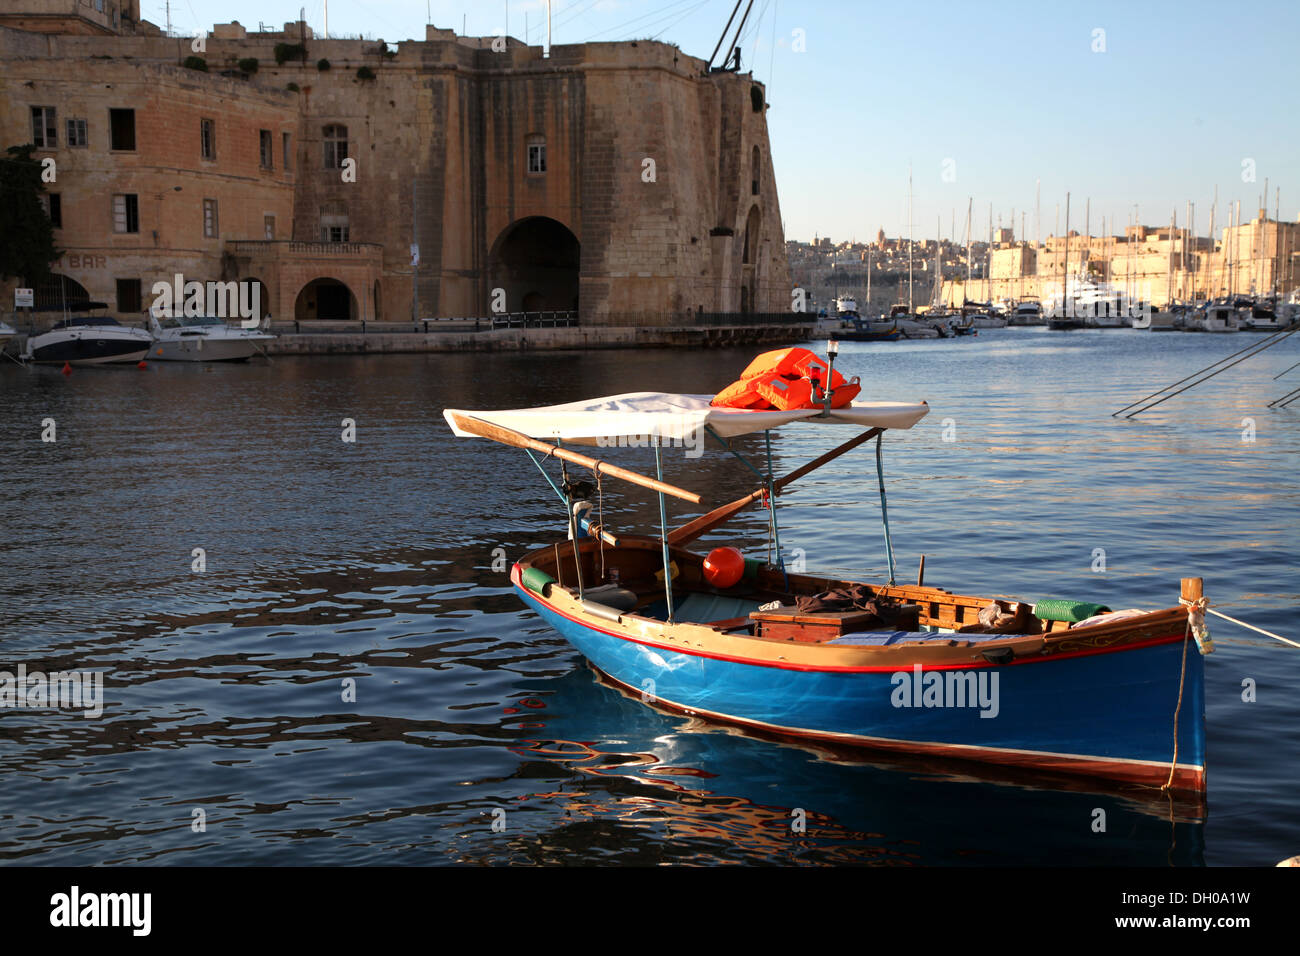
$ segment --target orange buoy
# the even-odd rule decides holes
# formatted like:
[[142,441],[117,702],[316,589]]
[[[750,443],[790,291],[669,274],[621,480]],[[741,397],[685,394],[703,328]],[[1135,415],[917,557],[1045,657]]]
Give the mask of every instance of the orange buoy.
[[65,363],[61,371],[65,376],[71,375],[72,371],[71,367],[69,362],[65,361]]
[[720,547],[714,549],[708,554],[703,563],[704,578],[711,586],[721,589],[730,588],[740,581],[744,573],[745,561],[742,553],[734,547]]

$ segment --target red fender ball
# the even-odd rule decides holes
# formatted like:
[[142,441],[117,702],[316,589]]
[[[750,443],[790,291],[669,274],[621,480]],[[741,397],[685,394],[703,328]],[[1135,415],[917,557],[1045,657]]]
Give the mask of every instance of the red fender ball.
[[703,562],[704,577],[711,586],[721,589],[730,588],[740,581],[744,573],[745,559],[738,549],[731,547],[719,547],[711,551]]

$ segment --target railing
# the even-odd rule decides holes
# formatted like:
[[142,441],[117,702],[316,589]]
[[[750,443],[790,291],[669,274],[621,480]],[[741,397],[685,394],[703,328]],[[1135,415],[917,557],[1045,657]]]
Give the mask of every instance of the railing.
[[527,312],[493,315],[490,320],[491,329],[546,328],[572,327],[579,324],[578,313],[574,311],[554,311],[550,312]]
[[816,315],[806,312],[744,313],[727,312],[723,313],[701,313],[690,314],[682,324],[686,326],[702,326],[706,327],[733,326],[794,325],[817,322]]
[[232,240],[225,243],[228,249],[233,255],[262,256],[280,254],[337,257],[363,257],[382,254],[383,246],[378,243],[354,242],[330,242],[287,240]]

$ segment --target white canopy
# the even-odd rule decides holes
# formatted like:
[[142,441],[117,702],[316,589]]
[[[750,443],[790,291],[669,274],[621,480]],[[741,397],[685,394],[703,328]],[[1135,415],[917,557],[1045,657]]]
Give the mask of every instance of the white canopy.
[[551,406],[521,409],[481,411],[448,409],[443,412],[456,437],[475,437],[457,426],[456,416],[467,416],[510,429],[536,439],[559,439],[584,443],[599,443],[603,440],[654,435],[663,440],[681,440],[698,433],[708,424],[723,438],[767,430],[798,421],[900,429],[908,429],[930,412],[927,403],[879,402],[855,403],[847,407],[831,410],[828,418],[822,418],[822,409],[803,409],[787,411],[764,411],[711,407],[712,395],[691,395],[645,392],[636,392]]

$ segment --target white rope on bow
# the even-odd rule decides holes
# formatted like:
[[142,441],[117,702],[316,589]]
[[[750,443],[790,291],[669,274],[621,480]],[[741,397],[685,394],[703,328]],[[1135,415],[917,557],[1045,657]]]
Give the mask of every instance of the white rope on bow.
[[1204,619],[1204,614],[1208,607],[1207,599],[1202,597],[1193,601],[1180,597],[1179,604],[1188,608],[1188,624],[1202,656],[1212,653],[1215,648]]
[[1206,610],[1215,615],[1238,625],[1262,634],[1294,647],[1300,648],[1300,643],[1254,626],[1207,607]]

